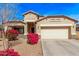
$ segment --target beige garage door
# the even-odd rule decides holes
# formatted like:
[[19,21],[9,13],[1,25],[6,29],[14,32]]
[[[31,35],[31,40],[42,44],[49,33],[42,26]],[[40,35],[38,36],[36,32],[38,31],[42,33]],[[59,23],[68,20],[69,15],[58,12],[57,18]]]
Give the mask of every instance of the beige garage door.
[[41,38],[44,39],[68,39],[68,29],[67,28],[65,29],[63,28],[61,29],[62,28],[58,29],[59,28],[54,29],[50,29],[46,28],[48,29],[44,28],[46,29],[41,29]]

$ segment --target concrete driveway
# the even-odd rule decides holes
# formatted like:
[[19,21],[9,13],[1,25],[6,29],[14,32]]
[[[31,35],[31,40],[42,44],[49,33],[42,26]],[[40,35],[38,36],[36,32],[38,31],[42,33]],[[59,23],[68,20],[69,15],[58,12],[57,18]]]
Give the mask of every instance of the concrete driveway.
[[74,39],[70,40],[59,40],[51,39],[53,40],[49,39],[43,39],[42,41],[43,55],[46,56],[79,56],[79,42],[76,40],[72,40]]

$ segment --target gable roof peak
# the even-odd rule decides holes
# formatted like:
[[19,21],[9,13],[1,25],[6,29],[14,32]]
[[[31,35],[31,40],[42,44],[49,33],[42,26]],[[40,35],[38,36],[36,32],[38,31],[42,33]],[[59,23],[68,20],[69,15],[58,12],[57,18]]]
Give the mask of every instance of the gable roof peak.
[[23,14],[23,16],[29,13],[36,14],[34,15],[40,16],[38,13],[32,10],[30,10],[26,12]]

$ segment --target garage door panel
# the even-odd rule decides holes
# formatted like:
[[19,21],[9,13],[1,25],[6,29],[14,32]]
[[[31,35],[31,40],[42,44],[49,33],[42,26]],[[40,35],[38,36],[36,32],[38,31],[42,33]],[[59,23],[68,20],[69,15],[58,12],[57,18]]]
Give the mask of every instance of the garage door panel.
[[41,38],[44,39],[68,39],[68,29],[41,29]]

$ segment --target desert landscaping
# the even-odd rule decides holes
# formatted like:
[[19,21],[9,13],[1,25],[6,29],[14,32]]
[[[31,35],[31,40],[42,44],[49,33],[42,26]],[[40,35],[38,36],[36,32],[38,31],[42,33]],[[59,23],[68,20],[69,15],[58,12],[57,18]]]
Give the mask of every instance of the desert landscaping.
[[[16,41],[12,42],[12,47],[15,51],[18,51],[18,52],[21,56],[42,56],[44,54],[42,53],[42,46],[41,45],[40,39],[39,42],[36,44],[35,45],[27,44],[27,40],[22,38],[19,38],[19,40],[16,40]],[[4,50],[4,47],[3,44],[5,41],[3,43],[2,38],[0,38],[1,39],[1,41],[0,41],[0,50]],[[4,45],[7,46],[7,45]],[[6,44],[6,43],[5,43]]]
[[[39,43],[32,45],[33,44],[29,44],[28,45],[26,36],[20,35],[22,36],[17,37],[20,39],[10,42],[12,43],[12,47],[10,48],[12,48],[16,51],[18,51],[18,53],[22,56],[43,56],[43,52],[41,40],[40,38],[38,42]],[[7,48],[6,39],[5,37],[5,39],[1,38],[0,39],[0,50],[4,50],[4,44]],[[77,30],[77,40],[75,40],[79,42],[79,32]],[[49,41],[50,41],[50,40],[49,39]]]

